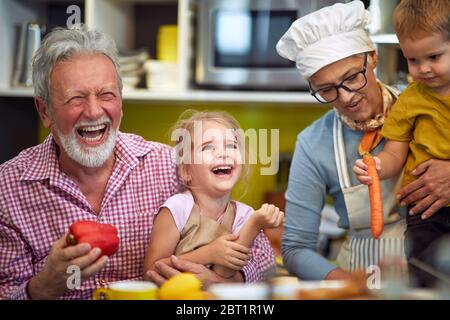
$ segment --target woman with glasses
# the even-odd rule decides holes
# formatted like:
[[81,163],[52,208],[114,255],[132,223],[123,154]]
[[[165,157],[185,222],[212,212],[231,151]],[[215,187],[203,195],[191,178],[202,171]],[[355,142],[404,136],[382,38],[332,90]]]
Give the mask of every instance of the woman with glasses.
[[[400,207],[397,198],[398,193],[403,205],[422,198],[417,206],[425,206],[429,197],[442,197],[443,191],[436,186],[420,187],[437,176],[438,168],[450,172],[448,162],[432,162],[419,180],[421,184],[409,185],[399,190],[400,176],[382,182],[384,217],[384,231],[378,240],[373,239],[370,230],[370,206],[367,186],[359,183],[351,169],[356,159],[361,157],[357,150],[365,132],[376,132],[376,138],[368,151],[377,154],[382,148],[384,141],[379,133],[383,124],[398,96],[398,92],[377,80],[374,71],[377,64],[377,57],[374,46],[366,30],[369,21],[369,14],[360,0],[345,4],[338,4],[318,10],[295,21],[277,44],[277,51],[283,57],[295,62],[300,72],[309,82],[311,94],[321,103],[329,104],[334,108],[299,134],[291,167],[288,188],[286,194],[286,218],[282,244],[283,261],[289,272],[303,279],[349,279],[353,270],[368,268],[390,258],[402,261],[404,256],[405,207]],[[348,230],[346,240],[342,245],[335,265],[317,253],[316,248],[322,211],[327,196],[333,197],[335,210],[339,216],[338,226]],[[449,181],[450,177],[448,172],[445,177]]]

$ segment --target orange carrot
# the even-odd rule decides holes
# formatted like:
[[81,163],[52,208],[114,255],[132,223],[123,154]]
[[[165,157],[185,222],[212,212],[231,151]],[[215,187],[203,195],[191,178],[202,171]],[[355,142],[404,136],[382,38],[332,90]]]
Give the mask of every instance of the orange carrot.
[[363,157],[363,161],[368,167],[368,175],[372,178],[372,182],[369,186],[369,192],[371,212],[371,231],[374,238],[377,239],[382,234],[384,225],[384,219],[382,198],[382,194],[380,182],[376,168],[376,164],[375,161],[371,155],[367,153]]
[[372,149],[374,145],[378,138],[379,133],[378,129],[374,131],[369,131],[365,132],[362,138],[358,147],[358,150],[359,154],[363,156],[365,153],[369,153]]

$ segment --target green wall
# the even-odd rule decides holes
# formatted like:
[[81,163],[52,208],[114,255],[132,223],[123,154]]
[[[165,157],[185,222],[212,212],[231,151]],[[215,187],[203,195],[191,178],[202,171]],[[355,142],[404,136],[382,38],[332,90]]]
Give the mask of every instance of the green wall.
[[[199,110],[222,110],[231,113],[240,123],[244,130],[251,128],[258,129],[279,129],[280,139],[280,152],[293,153],[297,134],[303,129],[330,109],[318,104],[305,105],[283,104],[277,105],[244,103],[246,104],[207,102],[125,102],[123,107],[124,115],[121,125],[121,131],[135,133],[147,139],[166,143],[170,143],[168,131],[185,109],[192,108]],[[242,183],[235,190],[233,195],[235,199],[246,203],[256,208],[261,205],[265,192],[275,190],[276,182],[276,176],[261,176],[258,164],[253,169],[248,184]],[[48,131],[40,125],[39,137],[41,141],[47,136]],[[248,192],[243,192],[244,188]]]

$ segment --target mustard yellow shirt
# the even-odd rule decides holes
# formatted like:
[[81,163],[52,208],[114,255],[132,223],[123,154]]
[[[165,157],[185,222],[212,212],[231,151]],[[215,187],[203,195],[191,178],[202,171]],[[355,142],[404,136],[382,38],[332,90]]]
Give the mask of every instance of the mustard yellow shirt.
[[382,128],[381,132],[384,137],[394,141],[409,142],[409,151],[406,163],[404,176],[402,185],[405,185],[418,178],[410,174],[415,167],[425,161],[432,158],[446,160],[450,159],[450,96],[443,96],[439,95],[421,83],[413,82],[402,92],[392,109]]

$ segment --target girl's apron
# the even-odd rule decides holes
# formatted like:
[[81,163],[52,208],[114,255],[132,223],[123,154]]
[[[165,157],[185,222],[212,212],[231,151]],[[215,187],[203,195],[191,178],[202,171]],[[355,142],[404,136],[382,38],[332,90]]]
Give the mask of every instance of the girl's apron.
[[223,216],[221,223],[200,213],[200,209],[195,203],[192,209],[186,224],[182,230],[180,236],[180,240],[175,250],[175,255],[180,255],[194,250],[211,242],[221,236],[232,232],[232,228],[235,216],[235,208],[231,201],[230,201]]
[[401,176],[387,180],[381,182],[383,197],[384,219],[384,231],[378,240],[374,239],[371,234],[370,223],[370,205],[368,189],[367,185],[360,184],[355,186],[351,186],[346,157],[346,153],[342,130],[343,125],[336,112],[335,114],[333,128],[334,150],[340,186],[343,193],[344,199],[348,214],[349,224],[349,228],[346,239],[341,248],[337,258],[338,266],[346,270],[351,271],[362,268],[365,269],[371,265],[378,265],[381,260],[385,257],[392,257],[405,259],[404,248],[404,232],[406,227],[405,220],[400,214],[398,203],[395,197],[395,192],[400,187],[401,181]]

